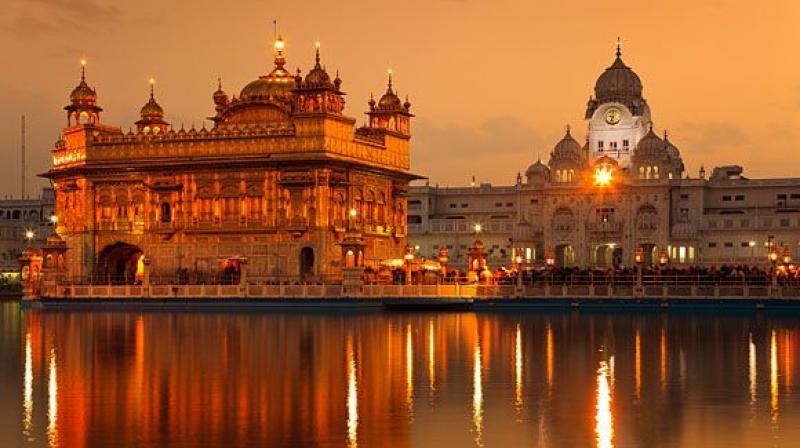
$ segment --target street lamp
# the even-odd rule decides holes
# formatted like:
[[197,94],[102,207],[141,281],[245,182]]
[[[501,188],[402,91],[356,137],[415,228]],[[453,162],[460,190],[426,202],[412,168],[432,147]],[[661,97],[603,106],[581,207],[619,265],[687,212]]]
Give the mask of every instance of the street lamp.
[[406,252],[404,256],[406,267],[406,284],[409,285],[411,284],[411,265],[414,258],[414,248],[408,244],[406,247]]
[[475,223],[473,227],[474,230],[476,235],[479,235],[482,231],[482,227],[481,223]]
[[644,250],[641,246],[636,249],[634,256],[634,260],[636,264],[637,268],[637,277],[636,281],[637,285],[637,288],[641,290],[642,286],[642,269],[645,259],[645,255]]
[[35,232],[33,230],[29,229],[25,231],[25,237],[27,245],[30,246],[35,236]]

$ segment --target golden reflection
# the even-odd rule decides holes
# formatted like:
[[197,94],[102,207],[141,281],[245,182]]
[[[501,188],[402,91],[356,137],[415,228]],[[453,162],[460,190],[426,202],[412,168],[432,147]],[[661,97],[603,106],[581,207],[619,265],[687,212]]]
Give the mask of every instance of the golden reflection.
[[48,404],[48,410],[47,414],[48,420],[47,432],[48,436],[48,442],[50,447],[56,447],[59,445],[58,436],[57,417],[58,419],[58,390],[56,369],[57,370],[55,349],[51,349],[49,360]]
[[353,348],[352,338],[348,336],[347,343],[347,379],[348,383],[347,398],[347,432],[348,440],[347,447],[357,448],[358,409],[358,394],[357,387],[356,364]]
[[523,407],[522,384],[522,380],[523,366],[521,332],[520,325],[517,323],[515,339],[515,409],[518,417]]
[[774,329],[771,334],[770,353],[770,386],[771,398],[770,402],[771,414],[771,419],[773,423],[777,422],[779,414],[778,401],[779,394],[778,387],[778,366],[777,349],[776,334]]
[[639,329],[637,328],[635,336],[635,352],[634,357],[635,373],[634,377],[635,383],[635,397],[638,402],[641,396],[641,338]]
[[30,441],[31,440],[33,421],[32,423],[33,401],[33,375],[32,356],[31,333],[27,332],[25,339],[24,381],[23,414],[23,432],[26,438]]
[[609,359],[608,363],[609,377],[610,388],[612,392],[614,391],[615,387],[615,358],[612,354]]
[[411,324],[407,324],[406,333],[406,345],[405,349],[406,359],[406,400],[409,419],[413,421],[414,411],[413,407],[414,403],[413,376],[413,348],[412,341]]
[[476,343],[474,351],[473,393],[473,421],[476,445],[483,446],[482,436],[483,426],[483,404],[482,381],[482,362],[480,345]]
[[753,342],[752,333],[749,333],[749,381],[750,401],[751,405],[755,405],[757,396],[756,397],[757,388],[757,356],[755,343]]
[[428,362],[429,389],[432,396],[435,391],[436,383],[435,376],[435,346],[434,327],[434,323],[432,319],[429,323],[428,350],[429,351]]
[[662,327],[661,331],[660,344],[660,383],[662,391],[666,388],[667,366],[667,348],[666,329]]
[[612,401],[611,390],[609,384],[609,366],[605,361],[601,361],[600,366],[597,372],[597,395],[595,425],[596,442],[598,447],[613,447],[613,417],[611,409]]
[[553,383],[554,365],[554,353],[553,332],[551,327],[548,322],[546,330],[546,353],[547,375],[547,383],[549,388],[552,388]]

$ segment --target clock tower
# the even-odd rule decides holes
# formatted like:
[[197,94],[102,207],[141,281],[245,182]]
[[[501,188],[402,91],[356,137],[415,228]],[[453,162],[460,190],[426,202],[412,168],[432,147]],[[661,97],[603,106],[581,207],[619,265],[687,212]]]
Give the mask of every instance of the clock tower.
[[623,170],[631,167],[631,157],[637,144],[647,133],[651,123],[650,110],[642,94],[642,83],[637,74],[622,62],[620,45],[618,40],[615,60],[598,79],[595,86],[595,95],[589,99],[585,117],[588,122],[589,136],[589,153],[592,160],[596,160],[602,157],[609,157],[615,159]]

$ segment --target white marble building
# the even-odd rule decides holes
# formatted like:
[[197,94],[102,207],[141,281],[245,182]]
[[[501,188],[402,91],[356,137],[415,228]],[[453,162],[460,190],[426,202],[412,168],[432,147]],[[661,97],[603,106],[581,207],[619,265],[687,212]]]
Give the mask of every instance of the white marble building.
[[441,245],[448,246],[452,265],[466,266],[466,251],[478,237],[485,244],[492,267],[511,264],[514,253],[523,254],[528,263],[542,263],[551,256],[561,266],[591,266],[632,265],[635,252],[641,247],[648,263],[655,263],[665,253],[673,265],[739,263],[766,264],[769,243],[782,254],[787,250],[795,261],[800,255],[800,178],[748,179],[740,166],[717,167],[707,176],[704,170],[690,177],[685,171],[679,150],[667,137],[654,134],[650,109],[643,95],[641,79],[623,62],[618,47],[615,61],[599,77],[585,114],[587,133],[584,144],[578,143],[569,130],[554,147],[547,162],[536,161],[509,186],[476,185],[456,188],[417,186],[411,188],[408,209],[409,237],[421,256],[435,257]]

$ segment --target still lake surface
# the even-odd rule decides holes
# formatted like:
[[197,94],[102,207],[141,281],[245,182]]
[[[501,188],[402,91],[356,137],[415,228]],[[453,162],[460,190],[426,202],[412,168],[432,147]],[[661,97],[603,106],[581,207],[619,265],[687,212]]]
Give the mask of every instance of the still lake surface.
[[16,302],[0,302],[0,445],[42,447],[275,446],[390,447],[637,446],[797,446],[800,440],[800,365],[800,319],[788,316],[683,314],[628,314],[524,311],[488,313],[297,312],[206,312],[50,311],[22,310]]

